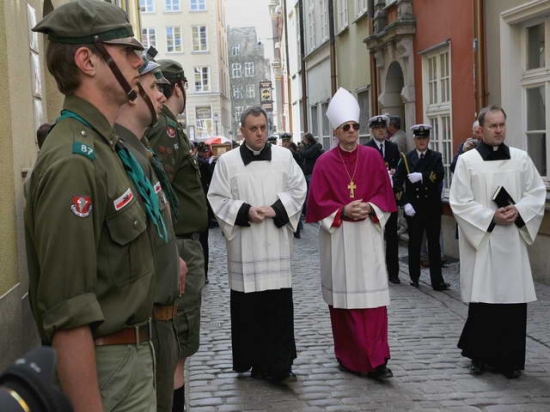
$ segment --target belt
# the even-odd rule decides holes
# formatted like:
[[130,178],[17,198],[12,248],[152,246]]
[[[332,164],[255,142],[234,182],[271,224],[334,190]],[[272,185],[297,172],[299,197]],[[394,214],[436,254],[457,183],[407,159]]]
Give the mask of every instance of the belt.
[[176,315],[178,306],[177,305],[165,305],[167,306],[159,305],[155,305],[153,308],[153,320],[162,321],[168,321],[173,319]]
[[194,233],[182,235],[178,235],[175,237],[182,239],[186,239],[199,240],[200,238],[200,233],[198,232],[196,232]]
[[150,341],[151,337],[151,323],[149,320],[147,323],[139,326],[127,327],[118,332],[97,338],[94,340],[95,346],[116,345],[122,345],[135,344],[137,345],[141,343]]

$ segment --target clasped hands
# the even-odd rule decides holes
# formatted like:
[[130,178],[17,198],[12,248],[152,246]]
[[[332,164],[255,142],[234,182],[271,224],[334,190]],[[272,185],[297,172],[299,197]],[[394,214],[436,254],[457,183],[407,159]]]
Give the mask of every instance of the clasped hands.
[[361,220],[367,218],[369,214],[373,213],[373,209],[370,204],[359,199],[351,202],[344,206],[343,210],[344,216],[350,219],[357,220]]
[[497,209],[494,214],[493,221],[498,225],[508,226],[514,223],[518,217],[519,213],[516,207],[511,205],[505,207]]
[[273,218],[277,215],[274,210],[271,206],[263,206],[259,207],[250,207],[248,215],[250,222],[255,223],[259,223],[263,222],[265,218]]

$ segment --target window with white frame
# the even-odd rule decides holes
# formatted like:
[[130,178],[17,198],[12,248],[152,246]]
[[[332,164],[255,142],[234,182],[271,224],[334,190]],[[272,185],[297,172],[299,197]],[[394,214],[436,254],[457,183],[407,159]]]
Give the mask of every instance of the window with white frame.
[[244,66],[245,70],[245,77],[250,77],[254,76],[254,63],[252,62],[245,62]]
[[240,124],[240,118],[242,113],[244,109],[242,106],[235,106],[234,110],[234,114],[235,122],[238,124]]
[[348,24],[348,11],[347,0],[338,0],[337,3],[337,31],[339,32],[347,28]]
[[449,167],[453,157],[452,148],[452,137],[451,92],[450,49],[448,45],[440,48],[433,52],[423,56],[422,66],[423,72],[423,80],[424,116],[432,127],[430,144],[432,149],[441,153],[445,171],[444,182],[444,189],[447,196],[451,181],[451,173]]
[[139,0],[139,5],[141,14],[142,13],[154,13],[155,11],[155,4],[154,0]]
[[366,136],[368,136],[370,131],[368,124],[368,120],[371,116],[370,115],[371,110],[370,109],[370,101],[369,88],[358,93],[357,98],[358,103],[360,108],[360,117],[359,121],[360,127],[359,132],[359,136],[365,138],[362,140],[366,140]]
[[200,26],[193,26],[192,29],[193,51],[198,52],[204,52],[208,51],[207,28],[207,27],[202,25]]
[[195,92],[206,92],[210,91],[209,72],[209,67],[200,66],[194,68],[195,86]]
[[357,17],[361,16],[367,12],[368,8],[368,0],[355,0],[355,11],[356,17]]
[[255,92],[256,90],[255,85],[251,84],[248,84],[246,88],[246,97],[252,99],[256,98],[255,97]]
[[206,9],[206,0],[189,0],[189,10],[192,11],[205,11]]
[[181,27],[175,26],[166,27],[167,51],[169,53],[183,52],[183,45],[182,32]]
[[156,47],[156,30],[155,28],[151,28],[143,27],[142,30],[141,36],[141,40],[145,47],[153,46]]
[[322,43],[324,41],[329,38],[329,32],[328,11],[328,7],[327,0],[318,0],[318,6],[317,10],[320,11],[319,19],[321,23],[320,39]]
[[238,56],[240,53],[240,44],[237,44],[232,46],[232,56]]
[[234,78],[241,78],[242,74],[241,68],[241,64],[239,63],[232,63],[232,70],[231,77]]
[[243,99],[242,90],[240,86],[233,86],[233,98],[236,99]]
[[180,10],[180,0],[164,0],[165,8],[164,7],[165,12],[179,12]]
[[307,39],[309,44],[306,50],[311,51],[317,46],[317,29],[316,18],[317,18],[313,0],[311,0],[310,6],[308,9],[308,35]]
[[310,115],[311,121],[311,133],[316,137],[320,136],[319,132],[318,121],[318,109],[317,105],[313,105],[312,107],[311,105],[311,117]]

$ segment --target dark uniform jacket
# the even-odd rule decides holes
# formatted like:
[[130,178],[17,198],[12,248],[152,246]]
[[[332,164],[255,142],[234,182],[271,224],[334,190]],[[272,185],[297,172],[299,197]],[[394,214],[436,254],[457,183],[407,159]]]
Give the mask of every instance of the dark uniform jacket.
[[[400,159],[400,152],[398,146],[394,143],[390,141],[386,140],[384,143],[384,160],[385,164],[388,169],[396,169]],[[373,148],[379,151],[378,147],[379,147],[375,139],[371,138],[365,145]]]
[[323,152],[322,146],[318,143],[304,145],[303,150],[299,151],[300,159],[299,165],[301,166],[305,176],[312,174],[315,163],[317,159]]
[[[441,214],[442,210],[441,201],[441,191],[444,175],[444,171],[441,153],[428,149],[425,154],[424,158],[420,159],[416,149],[411,151],[406,156],[409,169],[408,172],[403,158],[400,161],[394,179],[394,190],[399,206],[403,206],[410,202],[417,213]],[[422,181],[412,184],[407,177],[408,173],[413,173],[418,172],[422,173]]]

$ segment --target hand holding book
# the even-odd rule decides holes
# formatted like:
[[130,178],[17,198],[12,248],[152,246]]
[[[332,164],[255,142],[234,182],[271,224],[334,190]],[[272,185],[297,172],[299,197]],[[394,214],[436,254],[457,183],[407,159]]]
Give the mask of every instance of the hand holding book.
[[499,208],[503,208],[504,210],[496,213],[494,217],[500,217],[507,221],[510,213],[516,214],[517,212],[517,216],[514,221],[514,222],[518,228],[524,227],[525,223],[519,214],[519,213],[515,207],[510,207],[515,205],[515,201],[503,186],[498,186],[492,198],[495,203]]

